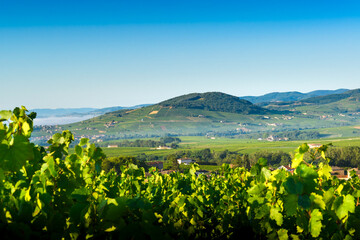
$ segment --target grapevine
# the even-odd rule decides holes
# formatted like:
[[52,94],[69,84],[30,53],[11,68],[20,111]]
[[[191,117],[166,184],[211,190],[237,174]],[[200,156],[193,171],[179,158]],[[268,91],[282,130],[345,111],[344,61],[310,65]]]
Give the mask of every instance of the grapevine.
[[[295,152],[292,166],[295,170],[291,173],[283,169],[270,170],[265,159],[260,159],[249,171],[244,168],[231,168],[224,163],[219,174],[197,176],[195,172],[199,169],[195,163],[187,173],[162,174],[154,168],[150,169],[150,175],[146,174],[144,169],[132,164],[122,166],[119,172],[112,171],[106,172],[101,169],[101,164],[105,157],[102,149],[90,143],[88,139],[83,139],[75,147],[74,153],[69,154],[69,146],[74,140],[72,133],[68,131],[57,133],[47,142],[51,145],[46,149],[29,142],[36,113],[29,113],[24,106],[10,111],[0,111],[0,230],[3,238],[12,239],[16,238],[73,239],[119,238],[124,239],[231,239],[242,237],[254,239],[360,239],[360,180],[353,172],[350,179],[346,181],[331,176],[331,168],[326,153],[327,145],[322,146],[314,151],[306,144],[301,145]],[[310,161],[303,158],[306,154],[310,155]]]

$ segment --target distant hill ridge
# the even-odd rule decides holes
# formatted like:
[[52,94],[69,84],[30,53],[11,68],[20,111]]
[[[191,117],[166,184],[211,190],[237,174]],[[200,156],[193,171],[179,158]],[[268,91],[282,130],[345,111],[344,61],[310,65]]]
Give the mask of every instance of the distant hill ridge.
[[345,99],[349,98],[347,99],[354,101],[359,101],[360,97],[360,89],[353,89],[355,90],[350,90],[337,94],[333,94],[322,96],[313,97],[301,100],[302,101],[298,101],[302,103],[321,104],[326,104],[336,102]]
[[340,94],[350,90],[348,89],[338,89],[336,90],[317,90],[306,93],[302,93],[297,91],[285,92],[276,92],[270,93],[260,96],[246,96],[240,97],[240,99],[244,99],[249,101],[255,104],[261,103],[272,102],[287,102],[298,101],[309,98],[328,95],[333,94]]
[[57,117],[79,116],[90,115],[100,115],[111,112],[126,109],[135,109],[150,105],[152,104],[141,104],[143,105],[139,105],[128,107],[123,107],[119,106],[103,108],[62,108],[50,109],[46,108],[40,109],[31,109],[30,112],[36,112],[38,118]]
[[[108,113],[120,113],[124,114],[128,109],[136,109],[144,107],[153,106],[179,108],[194,110],[199,109],[207,111],[220,112],[225,112],[241,114],[263,114],[280,113],[279,110],[287,111],[289,107],[295,104],[296,106],[303,105],[310,105],[315,104],[319,105],[333,103],[344,99],[354,103],[360,99],[359,89],[352,90],[342,89],[336,90],[318,90],[307,93],[295,92],[275,92],[257,97],[252,96],[238,97],[219,92],[193,93],[172,98],[157,104],[146,104],[129,107],[123,107],[119,106],[99,109],[93,108],[70,108],[48,109],[34,109],[30,110],[38,113],[38,118],[71,116],[100,115]],[[179,112],[180,116],[183,113]]]
[[313,97],[297,101],[285,102],[275,102],[259,103],[258,105],[268,109],[287,110],[295,110],[301,112],[306,112],[334,114],[354,112],[360,112],[360,89],[356,89],[352,90],[349,90],[342,93]]
[[242,114],[262,114],[272,112],[268,110],[255,105],[248,101],[243,99],[239,99],[238,97],[223,93],[219,92],[207,92],[205,93],[193,93],[176,97],[159,103],[160,106],[165,107],[181,108],[194,109],[199,109],[209,111],[215,111],[235,113]]

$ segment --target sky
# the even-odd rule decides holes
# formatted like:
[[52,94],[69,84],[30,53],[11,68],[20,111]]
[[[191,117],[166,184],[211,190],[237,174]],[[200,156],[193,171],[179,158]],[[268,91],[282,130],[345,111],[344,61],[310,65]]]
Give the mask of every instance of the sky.
[[274,0],[222,1],[211,0],[123,1],[86,1],[0,0],[0,109],[9,109],[23,105],[29,109],[40,108],[61,108],[131,106],[139,104],[156,103],[179,95],[197,92],[220,91],[236,96],[261,95],[271,92],[297,91],[306,92],[322,89],[359,88],[360,64],[360,2],[343,0],[291,1]]

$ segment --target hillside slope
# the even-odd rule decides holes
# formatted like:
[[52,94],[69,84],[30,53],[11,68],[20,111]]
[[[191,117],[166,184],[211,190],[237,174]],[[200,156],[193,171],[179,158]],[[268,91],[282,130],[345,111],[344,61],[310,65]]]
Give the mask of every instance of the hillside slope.
[[[300,130],[353,125],[360,125],[360,117],[353,111],[360,111],[358,94],[360,90],[353,90],[342,94],[337,94],[332,97],[326,97],[310,99],[303,102],[298,101],[289,103],[272,103],[267,110],[234,96],[218,92],[202,93],[193,93],[173,98],[153,105],[135,109],[120,110],[107,113],[91,119],[76,123],[61,126],[41,127],[36,128],[34,138],[40,143],[48,141],[49,133],[60,132],[64,129],[69,129],[74,133],[77,139],[81,137],[89,137],[93,142],[112,141],[118,139],[141,138],[148,138],[168,135],[185,136],[235,136],[243,138],[250,134],[257,139],[263,133]],[[318,104],[318,102],[326,102],[326,104]]]

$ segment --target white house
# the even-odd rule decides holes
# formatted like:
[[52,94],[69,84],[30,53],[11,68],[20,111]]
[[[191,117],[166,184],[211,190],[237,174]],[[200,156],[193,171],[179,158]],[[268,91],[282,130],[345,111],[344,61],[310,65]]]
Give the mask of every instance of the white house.
[[322,146],[322,144],[308,144],[309,148],[318,148]]
[[118,148],[118,145],[108,145],[108,148]]
[[159,147],[155,149],[160,150],[173,149],[171,147],[165,146],[159,146]]
[[195,160],[190,159],[186,158],[184,159],[180,158],[182,159],[177,159],[178,164],[181,164],[188,165],[192,163],[195,163]]

